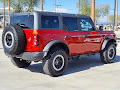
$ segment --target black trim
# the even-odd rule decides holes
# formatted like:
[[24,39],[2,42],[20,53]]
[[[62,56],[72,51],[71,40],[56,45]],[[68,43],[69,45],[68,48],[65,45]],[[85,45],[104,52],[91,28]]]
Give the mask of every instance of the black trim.
[[107,38],[103,41],[103,43],[101,49],[101,50],[105,50],[104,49],[109,41],[111,40],[115,40],[114,44],[117,46],[117,42],[115,38],[109,37]]
[[45,51],[43,52],[49,51],[50,48],[54,45],[58,43],[60,43],[64,45],[65,45],[65,46],[68,50],[68,55],[70,52],[69,46],[64,42],[59,40],[54,40],[50,42],[44,47],[43,51]]
[[9,55],[6,53],[7,56],[13,57],[20,58],[24,60],[37,61],[39,61],[44,58],[47,52],[23,52],[22,54],[18,55]]
[[[56,29],[52,29],[53,30],[63,30],[63,25],[62,18],[65,17],[78,18],[78,19],[83,18],[91,18],[89,16],[76,14],[62,13],[48,12],[34,11],[36,12],[33,12],[29,13],[31,12],[25,13],[14,13],[10,16],[14,17],[15,16],[28,15],[29,18],[30,15],[34,15],[34,29],[37,30],[41,30],[39,29],[44,30],[46,30],[45,28],[41,28],[41,15],[45,15],[48,16],[46,15],[51,16],[58,16],[59,20],[59,29],[58,28]],[[79,31],[80,29],[80,27],[78,26]],[[46,28],[48,29],[47,30],[52,30],[50,29]]]

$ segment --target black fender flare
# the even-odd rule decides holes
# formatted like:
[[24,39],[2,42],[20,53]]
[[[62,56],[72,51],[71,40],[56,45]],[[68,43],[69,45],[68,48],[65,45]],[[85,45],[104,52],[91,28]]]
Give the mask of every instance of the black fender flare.
[[113,42],[114,40],[114,43],[117,47],[117,42],[115,38],[109,37],[105,39],[102,45],[101,50],[104,50],[108,42],[112,40]]
[[[43,52],[47,52],[48,52],[50,48],[54,45],[58,43],[63,44],[69,51],[67,52],[71,53],[70,52],[69,46],[64,42],[59,40],[54,40],[50,42],[44,47]],[[46,53],[45,57],[47,54],[48,53]]]

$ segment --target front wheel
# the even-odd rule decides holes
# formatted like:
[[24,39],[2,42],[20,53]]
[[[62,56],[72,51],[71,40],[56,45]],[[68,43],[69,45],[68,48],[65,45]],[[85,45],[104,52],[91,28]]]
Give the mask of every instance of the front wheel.
[[47,74],[54,77],[62,75],[66,69],[68,61],[67,55],[65,51],[60,49],[57,49],[57,48],[53,50],[55,52],[50,52],[48,58],[45,62],[43,67],[43,71]]
[[20,68],[23,68],[28,67],[31,63],[32,62],[28,61],[18,58],[14,57],[11,57],[11,60],[12,64]]
[[113,63],[115,61],[116,53],[116,46],[112,43],[108,43],[105,49],[104,50],[100,52],[100,56],[103,63],[104,62],[105,64],[109,63]]

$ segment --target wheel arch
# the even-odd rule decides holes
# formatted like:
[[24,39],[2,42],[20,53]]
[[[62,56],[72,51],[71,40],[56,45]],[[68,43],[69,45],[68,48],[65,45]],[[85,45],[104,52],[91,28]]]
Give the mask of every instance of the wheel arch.
[[59,40],[54,40],[50,42],[44,47],[43,51],[47,52],[45,51],[49,52],[49,50],[57,46],[58,47],[62,48],[64,51],[65,49],[65,51],[67,54],[67,56],[70,52],[69,46],[64,42]]
[[112,38],[113,37],[109,37],[105,39],[102,45],[101,50],[104,50],[106,46],[109,42],[111,42],[116,46],[117,46],[117,42],[116,39]]

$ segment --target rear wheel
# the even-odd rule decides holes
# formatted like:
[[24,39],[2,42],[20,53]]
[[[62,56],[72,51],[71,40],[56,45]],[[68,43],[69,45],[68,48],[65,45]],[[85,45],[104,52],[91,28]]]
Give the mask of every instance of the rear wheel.
[[108,63],[113,63],[115,61],[116,53],[116,46],[112,43],[108,43],[106,47],[103,51],[100,52],[100,56],[102,61],[103,62],[107,64]]
[[62,75],[65,71],[67,66],[68,60],[67,55],[65,51],[61,49],[56,49],[58,48],[54,49],[51,53],[50,51],[48,58],[45,62],[43,67],[43,71],[47,74],[51,76],[55,76],[54,77]]
[[28,61],[18,58],[14,57],[11,57],[11,61],[13,64],[14,65],[20,68],[24,68],[29,66],[31,63],[32,62]]

